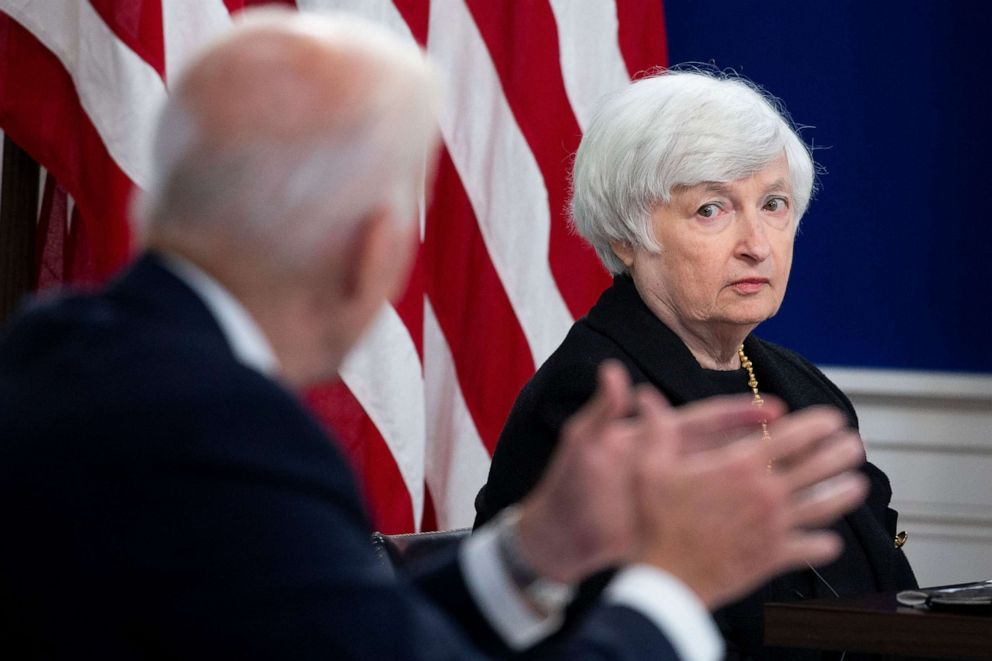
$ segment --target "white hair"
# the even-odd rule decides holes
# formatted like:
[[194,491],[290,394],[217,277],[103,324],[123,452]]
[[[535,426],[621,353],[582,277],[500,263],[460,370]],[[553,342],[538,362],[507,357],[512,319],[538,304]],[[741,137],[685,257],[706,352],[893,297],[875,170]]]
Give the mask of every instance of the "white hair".
[[635,82],[603,101],[597,110],[576,154],[572,182],[572,220],[575,231],[594,247],[607,270],[614,274],[626,272],[625,264],[612,252],[611,242],[624,242],[657,252],[660,248],[651,229],[651,214],[659,203],[669,203],[673,189],[708,182],[729,182],[753,175],[786,154],[793,189],[796,223],[802,217],[812,196],[815,172],[810,152],[798,135],[778,102],[748,81],[735,75],[696,70],[670,70]]
[[437,75],[419,49],[373,23],[344,15],[262,10],[241,12],[246,18],[212,49],[253,30],[286,33],[311,37],[330,53],[355,53],[362,59],[363,81],[345,92],[338,106],[327,108],[328,117],[336,117],[320,135],[296,136],[282,134],[254,135],[220,147],[198,124],[198,113],[183,96],[181,83],[162,110],[153,145],[153,159],[156,169],[150,185],[138,200],[135,215],[139,235],[157,232],[189,233],[210,226],[224,230],[229,236],[244,237],[266,247],[276,263],[286,266],[309,264],[326,239],[349,231],[366,213],[387,205],[398,220],[413,221],[428,159],[436,142],[440,89]]

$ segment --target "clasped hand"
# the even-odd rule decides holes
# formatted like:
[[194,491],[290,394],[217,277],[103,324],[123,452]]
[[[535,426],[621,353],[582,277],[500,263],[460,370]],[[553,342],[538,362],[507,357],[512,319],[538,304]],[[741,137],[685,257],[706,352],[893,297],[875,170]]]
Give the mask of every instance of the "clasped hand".
[[[843,546],[837,534],[822,529],[862,502],[868,490],[868,481],[855,470],[865,459],[859,435],[848,430],[840,413],[820,407],[787,414],[783,403],[770,397],[759,410],[747,396],[714,398],[672,409],[650,386],[632,387],[625,369],[613,360],[601,365],[596,393],[565,425],[556,455],[539,485],[523,503],[517,532],[523,554],[539,573],[560,581],[573,582],[606,567],[637,563],[653,565],[679,578],[711,609],[739,598],[771,577],[799,567],[827,563],[839,555]],[[760,421],[768,421],[771,440],[761,441]]]

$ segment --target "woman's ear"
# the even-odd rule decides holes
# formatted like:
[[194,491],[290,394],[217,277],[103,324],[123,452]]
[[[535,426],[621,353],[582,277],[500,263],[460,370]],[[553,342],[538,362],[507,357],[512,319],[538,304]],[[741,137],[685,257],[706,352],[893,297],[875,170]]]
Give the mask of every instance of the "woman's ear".
[[616,240],[609,243],[612,251],[624,264],[628,270],[632,267],[634,260],[634,250],[631,242]]

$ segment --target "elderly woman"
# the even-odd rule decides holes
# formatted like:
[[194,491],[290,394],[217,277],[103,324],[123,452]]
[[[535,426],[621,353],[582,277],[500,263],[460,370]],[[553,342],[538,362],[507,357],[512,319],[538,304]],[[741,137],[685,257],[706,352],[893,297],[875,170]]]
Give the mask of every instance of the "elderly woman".
[[[625,363],[634,381],[652,384],[676,405],[720,394],[776,395],[793,410],[815,405],[836,406],[856,429],[857,417],[849,399],[812,364],[794,352],[756,338],[751,331],[779,310],[788,283],[797,226],[811,198],[815,168],[808,150],[775,103],[741,78],[683,70],[640,80],[604,103],[583,139],[574,166],[573,216],[576,230],[593,246],[615,281],[586,316],[575,323],[565,340],[521,392],[511,412],[494,455],[488,482],[477,497],[478,525],[523,496],[534,486],[551,456],[561,425],[593,392],[597,365],[609,357]],[[895,541],[895,512],[888,508],[891,491],[886,475],[868,462],[862,468],[873,484],[867,503],[837,524],[845,543],[845,554],[831,566],[785,575],[717,614],[732,656],[744,658],[817,658],[817,654],[761,648],[763,603],[915,587],[912,571]]]

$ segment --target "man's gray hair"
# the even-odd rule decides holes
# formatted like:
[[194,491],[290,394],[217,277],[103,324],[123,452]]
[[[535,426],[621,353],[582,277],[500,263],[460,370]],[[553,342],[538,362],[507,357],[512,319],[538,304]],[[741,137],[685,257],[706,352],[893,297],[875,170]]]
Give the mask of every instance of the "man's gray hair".
[[[419,49],[373,23],[344,15],[255,10],[222,42],[257,30],[261,58],[265,57],[265,37],[273,32],[310,37],[325,53],[351,54],[363,68],[342,84],[341,99],[328,103],[326,128],[300,136],[276,130],[267,135],[239,136],[237,140],[218,143],[200,124],[199,110],[184,97],[182,82],[162,110],[152,152],[156,169],[151,185],[137,201],[135,217],[139,234],[194,232],[210,226],[270,248],[274,263],[290,267],[308,264],[327,238],[349,232],[366,213],[388,206],[398,220],[412,221],[436,138],[440,88],[437,75]],[[272,89],[270,99],[278,96],[279,89]],[[286,71],[287,78],[299,72]],[[273,105],[268,98],[261,105]]]
[[582,140],[575,159],[572,183],[572,220],[575,230],[595,248],[603,264],[613,274],[625,272],[627,268],[611,249],[611,242],[626,242],[653,251],[661,249],[652,233],[651,216],[658,204],[670,202],[673,188],[709,182],[728,182],[751,176],[786,154],[795,202],[795,219],[798,224],[809,203],[813,191],[815,171],[811,155],[777,101],[740,76],[699,70],[672,70],[637,81],[602,102]]

